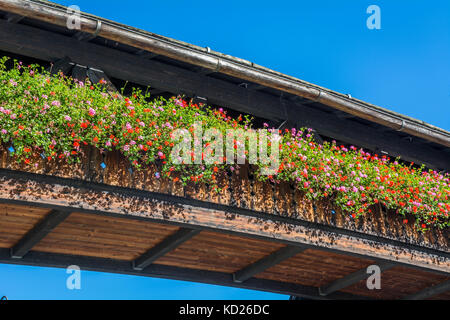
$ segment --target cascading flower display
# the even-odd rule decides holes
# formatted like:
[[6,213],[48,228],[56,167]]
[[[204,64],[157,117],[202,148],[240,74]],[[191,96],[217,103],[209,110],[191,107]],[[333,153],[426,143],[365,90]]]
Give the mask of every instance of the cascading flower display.
[[[174,164],[171,160],[171,152],[174,146],[172,133],[177,129],[183,128],[192,133],[196,122],[201,122],[203,129],[212,128],[224,133],[229,129],[249,129],[253,126],[248,116],[231,117],[223,110],[187,102],[179,97],[151,99],[149,94],[135,88],[128,97],[108,92],[105,81],[95,84],[66,77],[61,74],[51,75],[36,65],[26,66],[16,61],[13,68],[6,68],[7,57],[0,60],[0,138],[17,160],[29,163],[32,157],[39,156],[49,160],[57,158],[65,159],[69,162],[78,161],[82,155],[84,145],[94,146],[101,152],[119,150],[137,169],[156,161],[161,167],[161,171],[156,173],[154,178],[159,179],[163,176],[186,183],[190,181],[211,183],[215,188],[218,175],[225,171],[233,171],[239,167],[234,164],[226,164],[225,159],[214,163],[188,164],[184,163]],[[445,228],[449,226],[450,200],[450,175],[402,164],[396,159],[375,155],[353,147],[338,146],[334,143],[315,144],[311,130],[302,128],[282,131],[268,129],[282,134],[280,145],[280,164],[277,172],[269,177],[254,171],[259,180],[286,181],[292,183],[310,199],[328,198],[354,219],[371,213],[371,207],[378,204],[397,211],[399,215],[413,214],[418,230],[424,230],[430,227]]]

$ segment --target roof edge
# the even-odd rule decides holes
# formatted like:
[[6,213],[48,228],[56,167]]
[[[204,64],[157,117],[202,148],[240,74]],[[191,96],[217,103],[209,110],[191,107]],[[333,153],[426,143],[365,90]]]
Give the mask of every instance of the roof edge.
[[[134,47],[152,52],[178,60],[249,81],[298,96],[322,103],[336,109],[399,131],[407,133],[450,148],[450,132],[427,123],[348,96],[272,70],[252,63],[248,61],[176,40],[158,35],[82,12],[80,16],[80,31],[93,34]],[[0,0],[0,9],[9,12],[65,27],[71,14],[67,7],[46,1],[36,0]]]

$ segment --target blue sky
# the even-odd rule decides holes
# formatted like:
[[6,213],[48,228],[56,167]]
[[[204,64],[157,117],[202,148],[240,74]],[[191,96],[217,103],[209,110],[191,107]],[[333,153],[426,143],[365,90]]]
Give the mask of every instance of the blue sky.
[[[199,1],[195,0],[175,1],[126,1],[104,0],[91,1],[72,0],[56,2],[66,5],[77,5],[84,11],[136,27],[242,58],[273,69],[387,108],[425,121],[450,131],[450,0],[398,0],[296,1]],[[67,290],[65,282],[68,275],[61,269],[0,265],[0,295],[6,295],[11,299],[112,299],[286,299],[287,296],[185,282],[88,272],[82,272],[82,290]],[[374,4],[381,8],[381,30],[370,30],[366,27],[367,7]]]

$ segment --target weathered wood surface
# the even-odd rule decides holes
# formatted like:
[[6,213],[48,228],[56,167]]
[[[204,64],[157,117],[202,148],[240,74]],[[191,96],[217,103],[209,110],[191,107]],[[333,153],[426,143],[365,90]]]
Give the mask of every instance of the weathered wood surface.
[[[107,155],[104,160],[107,165],[105,170],[100,169],[100,164],[97,149],[87,148],[83,163],[70,165],[48,161],[36,156],[32,164],[26,165],[18,163],[3,151],[1,167],[13,170],[50,174],[55,176],[73,179],[78,182],[82,179],[92,185],[94,189],[78,184],[46,182],[44,177],[38,181],[31,179],[10,177],[5,171],[0,178],[0,200],[25,202],[48,207],[79,209],[78,211],[90,211],[139,217],[179,224],[191,224],[206,228],[217,229],[276,240],[287,243],[307,244],[324,248],[429,268],[450,273],[450,262],[448,258],[447,240],[442,232],[435,231],[424,236],[411,232],[412,238],[406,238],[408,234],[403,235],[407,242],[420,244],[421,247],[404,245],[389,242],[377,237],[360,237],[358,233],[345,233],[338,230],[361,231],[386,238],[396,239],[389,220],[397,218],[385,213],[379,212],[380,216],[387,222],[379,226],[367,220],[357,222],[340,218],[340,213],[331,214],[331,206],[327,203],[311,203],[295,192],[287,192],[283,198],[294,197],[296,205],[291,213],[278,204],[277,187],[268,183],[261,184],[264,193],[239,192],[239,188],[250,183],[240,181],[246,178],[242,170],[231,177],[232,184],[228,192],[232,195],[223,197],[230,200],[229,210],[194,204],[163,195],[182,194],[193,199],[209,201],[211,192],[206,185],[194,185],[178,190],[181,186],[166,179],[156,180],[153,175],[157,167],[148,168],[138,176],[153,182],[145,183],[136,179],[136,171],[130,171],[124,158],[118,153]],[[105,183],[109,185],[141,189],[117,189],[104,187],[95,183]],[[239,206],[253,210],[254,214],[240,213]],[[430,252],[422,247],[437,248],[441,250]],[[342,228],[319,228],[320,225]],[[255,204],[269,202],[261,208]],[[278,219],[291,216],[295,219]]]
[[[353,219],[348,215],[344,215],[334,205],[327,200],[312,202],[305,198],[303,194],[287,183],[275,184],[268,182],[264,183],[256,180],[247,166],[243,166],[239,171],[230,175],[224,174],[219,175],[220,186],[222,191],[218,193],[211,191],[211,187],[205,184],[190,184],[184,188],[180,182],[175,182],[163,177],[157,179],[154,174],[159,171],[155,163],[140,170],[135,170],[120,152],[109,152],[102,156],[97,148],[89,147],[83,149],[84,155],[80,163],[68,164],[63,160],[56,160],[48,161],[37,155],[30,164],[18,163],[6,150],[6,146],[0,146],[1,161],[0,168],[50,175],[60,177],[99,183],[185,197],[240,208],[327,225],[395,240],[399,240],[406,243],[445,251],[449,252],[449,230],[443,230],[433,229],[425,233],[418,232],[414,229],[412,217],[408,217],[409,224],[402,224],[403,217],[398,215],[391,211],[387,212],[380,207],[371,208],[373,212],[357,220]],[[100,165],[101,161],[107,165],[103,170]]]

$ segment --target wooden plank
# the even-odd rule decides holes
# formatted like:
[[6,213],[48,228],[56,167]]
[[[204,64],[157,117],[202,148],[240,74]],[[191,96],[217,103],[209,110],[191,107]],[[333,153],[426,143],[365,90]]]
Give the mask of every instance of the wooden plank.
[[432,286],[414,294],[405,297],[401,299],[405,300],[423,300],[434,296],[445,292],[450,291],[450,280],[449,280],[433,286]]
[[21,258],[40,241],[49,233],[59,224],[70,215],[69,211],[52,210],[46,217],[24,236],[11,250],[11,257],[19,259]]
[[[366,279],[371,275],[367,273],[367,268],[363,268],[342,278],[335,281],[327,285],[323,286],[319,288],[319,293],[324,296],[326,296],[332,293],[352,285],[362,280]],[[383,262],[379,262],[375,264],[380,268],[381,272],[389,269],[395,266],[395,263]]]
[[137,259],[133,261],[133,270],[142,270],[144,269],[156,260],[177,247],[186,241],[198,234],[201,231],[190,229],[185,228],[181,228],[177,232],[169,236],[161,242],[149,250]]
[[287,246],[273,253],[238,271],[233,274],[233,281],[236,282],[241,283],[249,279],[255,275],[267,269],[276,265],[282,261],[287,259],[305,250],[305,247]]

